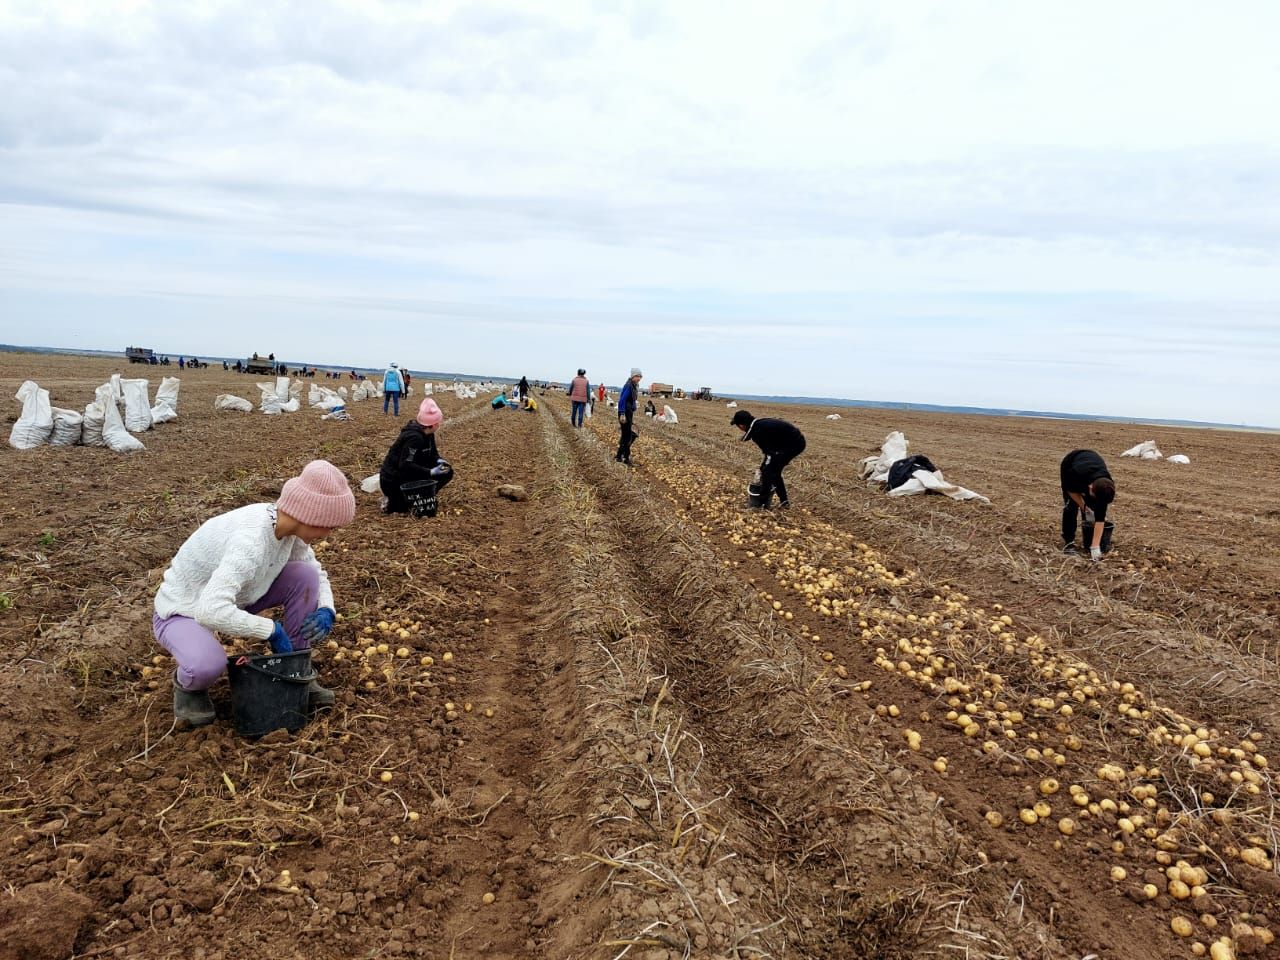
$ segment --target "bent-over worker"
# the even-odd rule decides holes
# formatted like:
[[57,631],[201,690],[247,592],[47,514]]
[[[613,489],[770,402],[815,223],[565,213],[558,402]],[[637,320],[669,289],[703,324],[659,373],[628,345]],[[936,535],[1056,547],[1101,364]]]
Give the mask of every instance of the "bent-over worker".
[[775,489],[782,508],[790,508],[790,502],[782,475],[783,469],[805,449],[806,442],[802,433],[796,426],[785,420],[774,418],[755,418],[748,411],[740,409],[732,416],[731,423],[743,432],[742,440],[755,442],[765,455],[760,467],[761,508],[769,509]]
[[1085,522],[1093,522],[1091,542],[1087,544],[1092,561],[1100,561],[1103,557],[1102,543],[1108,507],[1115,499],[1115,484],[1102,457],[1094,450],[1081,449],[1069,452],[1061,462],[1060,473],[1063,500],[1062,531],[1065,553],[1074,553],[1077,515],[1082,515]]

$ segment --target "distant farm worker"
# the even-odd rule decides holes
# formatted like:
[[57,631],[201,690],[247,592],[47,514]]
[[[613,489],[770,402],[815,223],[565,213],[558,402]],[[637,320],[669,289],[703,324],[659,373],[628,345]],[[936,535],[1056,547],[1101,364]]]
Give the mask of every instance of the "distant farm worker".
[[519,396],[522,399],[528,396],[530,388],[529,382],[526,377],[522,376],[518,384]]
[[624,385],[618,399],[617,409],[620,431],[619,446],[614,460],[631,466],[631,446],[636,437],[633,427],[635,414],[638,404],[639,384],[643,374],[639,368],[632,367],[630,376]]
[[1060,471],[1063,502],[1062,523],[1062,535],[1064,542],[1064,553],[1076,553],[1075,541],[1077,514],[1081,514],[1086,525],[1092,522],[1092,536],[1087,544],[1092,561],[1100,561],[1104,555],[1103,541],[1108,507],[1115,499],[1115,484],[1102,457],[1094,450],[1082,449],[1069,452],[1061,462]]
[[405,368],[400,368],[404,389],[404,395],[407,399],[410,393],[411,383],[411,372]]
[[601,404],[605,403],[606,399],[606,388],[604,384],[600,383],[597,389],[597,402]]
[[404,392],[404,382],[396,363],[392,362],[384,372],[383,380],[384,402],[384,416],[388,411],[389,404],[394,404],[393,415],[398,417],[399,398]]
[[422,481],[435,481],[437,494],[453,477],[452,467],[439,456],[435,435],[443,421],[443,414],[434,399],[427,397],[422,400],[415,418],[406,423],[385,457],[380,470],[380,485],[384,495],[382,510],[386,513],[409,513],[413,507],[401,488],[406,484]]
[[[346,476],[326,460],[313,460],[296,476],[285,482],[277,502],[246,505],[206,520],[182,545],[166,570],[155,600],[153,636],[178,661],[174,681],[174,718],[196,727],[211,723],[216,715],[206,690],[226,671],[227,656],[215,633],[267,642],[275,654],[311,647],[329,635],[335,621],[335,602],[328,577],[310,546],[353,520],[357,506]],[[335,694],[313,680],[307,689],[311,708],[332,706]],[[274,607],[283,607],[282,619],[274,620],[261,614]]]
[[755,418],[747,410],[739,409],[732,417],[731,424],[743,432],[742,441],[751,440],[761,449],[764,455],[760,468],[761,508],[769,509],[775,490],[782,508],[790,508],[790,502],[782,475],[786,466],[806,448],[806,441],[801,431],[791,423],[778,418]]
[[571,423],[576,428],[580,428],[583,423],[586,407],[591,397],[591,390],[584,368],[579,368],[576,376],[570,384],[569,395],[572,404],[571,413]]

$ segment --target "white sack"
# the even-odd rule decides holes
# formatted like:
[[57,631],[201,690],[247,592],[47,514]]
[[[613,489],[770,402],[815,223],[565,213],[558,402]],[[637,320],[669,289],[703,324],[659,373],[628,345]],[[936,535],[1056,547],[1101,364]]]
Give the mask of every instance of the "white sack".
[[220,394],[215,397],[214,404],[215,410],[226,411],[233,411],[252,412],[253,406],[250,401],[232,395],[224,394]]
[[984,503],[990,503],[988,498],[972,491],[946,481],[942,471],[929,471],[921,469],[915,471],[910,479],[903,484],[889,491],[888,495],[892,497],[907,496],[931,492],[939,493],[958,501],[978,500]]
[[19,388],[14,397],[24,405],[21,413],[11,430],[10,445],[18,449],[32,449],[47,443],[53,431],[53,417],[48,390],[40,388],[35,381],[27,380]]
[[309,388],[308,393],[308,405],[313,406],[317,406],[324,395],[321,388],[318,384],[312,383]]
[[122,378],[120,374],[116,373],[111,375],[110,379],[106,385],[110,390],[111,399],[117,404],[123,403],[123,395]]
[[140,378],[122,380],[125,407],[124,420],[124,427],[131,432],[142,432],[151,428],[153,422],[148,394],[149,380]]
[[121,418],[119,409],[115,402],[108,400],[104,405],[105,417],[102,432],[103,439],[108,447],[115,452],[122,453],[141,451],[145,449],[144,444],[128,432]]
[[423,385],[424,396],[432,396],[433,391],[432,383],[428,382]]
[[177,415],[176,411],[180,381],[178,377],[163,377],[157,391],[154,404],[151,410],[153,423],[164,423],[176,419]]
[[664,405],[662,414],[658,417],[656,419],[662,422],[669,423],[677,423],[678,419],[677,415],[673,408],[669,405]]
[[111,386],[108,382],[95,390],[95,400],[85,407],[81,439],[82,444],[88,446],[106,446],[106,442],[102,435],[106,417],[105,409],[108,404],[114,405]]
[[731,401],[726,404],[727,409],[728,408],[735,408],[738,406],[736,402]]
[[899,431],[892,431],[883,441],[880,454],[862,459],[859,463],[859,476],[871,483],[887,483],[890,467],[895,462],[906,457],[909,444],[904,435]]
[[63,408],[51,407],[53,419],[53,427],[49,442],[51,446],[68,446],[80,443],[82,434],[83,415],[76,411]]
[[259,384],[260,392],[260,401],[259,408],[264,414],[273,415],[278,415],[282,413],[282,402],[277,393],[274,384]]
[[826,415],[826,419],[830,421],[837,421],[843,418],[838,414],[834,413],[832,414]]
[[346,387],[342,386],[337,389],[338,396],[344,399],[348,397],[348,391]]
[[1138,457],[1149,460],[1157,460],[1162,458],[1162,453],[1157,449],[1156,441],[1152,440],[1148,440],[1133,447],[1120,454],[1124,457]]
[[287,376],[280,376],[276,378],[274,390],[279,400],[283,403],[290,399],[290,378]]
[[282,412],[292,413],[298,411],[300,407],[300,402],[298,398],[292,398],[279,406]]
[[1180,454],[1176,454],[1167,458],[1167,463],[1182,464],[1190,464],[1190,460],[1186,455]]
[[364,479],[360,484],[361,490],[366,493],[381,493],[380,474],[375,474]]
[[304,383],[300,380],[295,380],[290,385],[288,389],[288,399],[300,399]]

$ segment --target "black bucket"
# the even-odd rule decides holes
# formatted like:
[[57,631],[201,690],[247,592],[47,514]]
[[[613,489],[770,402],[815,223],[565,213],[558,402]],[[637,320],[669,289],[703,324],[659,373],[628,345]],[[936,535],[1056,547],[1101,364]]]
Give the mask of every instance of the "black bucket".
[[763,496],[763,485],[753,482],[748,485],[747,490],[747,504],[749,508],[760,508],[764,505]]
[[282,727],[293,733],[301,728],[307,720],[308,686],[316,676],[311,664],[311,649],[303,649],[288,654],[228,657],[228,676],[230,684],[233,724],[236,732],[245,737],[259,737]]
[[[1114,529],[1114,522],[1105,520],[1100,546],[1103,553],[1109,552],[1111,548]],[[1087,550],[1092,546],[1094,529],[1094,521],[1085,521],[1082,526],[1084,548]]]
[[401,484],[400,490],[409,507],[411,514],[416,517],[435,517],[438,511],[437,482],[433,480],[420,480]]

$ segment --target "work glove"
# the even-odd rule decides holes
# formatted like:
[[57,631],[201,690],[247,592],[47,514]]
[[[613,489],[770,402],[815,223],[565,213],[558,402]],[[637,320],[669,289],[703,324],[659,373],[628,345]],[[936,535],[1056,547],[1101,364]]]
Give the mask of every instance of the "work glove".
[[282,624],[275,621],[273,631],[268,641],[272,652],[276,654],[284,654],[293,652],[293,645]]
[[1103,558],[1103,552],[1100,546],[1095,546],[1090,548],[1090,556],[1092,561],[1101,561]]
[[334,627],[335,613],[331,608],[319,608],[303,620],[299,630],[299,636],[313,646],[328,635]]

